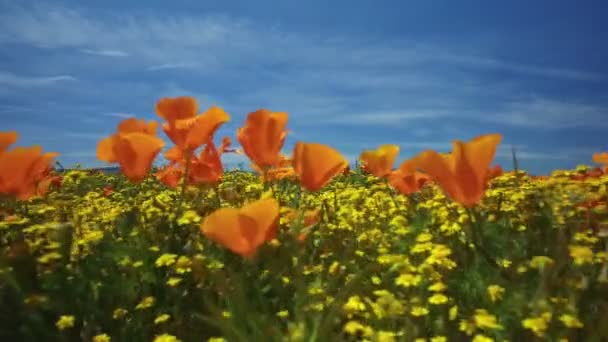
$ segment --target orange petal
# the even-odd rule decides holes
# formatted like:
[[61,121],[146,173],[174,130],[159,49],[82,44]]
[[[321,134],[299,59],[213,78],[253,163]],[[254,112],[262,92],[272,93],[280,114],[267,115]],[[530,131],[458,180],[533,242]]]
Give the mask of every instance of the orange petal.
[[170,98],[161,98],[156,105],[156,114],[163,119],[169,122],[173,122],[179,120],[191,118],[195,116],[198,110],[198,104],[196,98],[185,96],[180,97]]
[[394,162],[400,150],[399,146],[395,145],[381,145],[378,149],[374,150],[365,151],[361,153],[360,159],[365,165],[367,171],[377,177],[385,177],[391,172]]
[[418,156],[413,159],[416,166],[424,171],[443,188],[446,193],[453,198],[456,197],[460,198],[460,190],[452,170],[452,156],[439,154],[438,152],[431,150],[421,152]]
[[221,160],[220,155],[212,141],[209,141],[198,157],[193,159],[191,166],[190,180],[194,183],[215,183],[219,182],[223,174],[223,166]]
[[413,169],[413,159],[408,161],[404,162],[398,170],[394,171],[389,175],[388,180],[390,185],[402,194],[407,195],[420,191],[429,178],[428,176],[422,173],[418,172]]
[[608,165],[608,152],[604,152],[600,153],[594,153],[592,157],[593,162],[598,163],[596,164]]
[[157,122],[152,120],[148,123],[145,122],[145,120],[136,118],[129,118],[122,121],[118,124],[117,131],[119,133],[134,133],[138,132],[152,135],[156,135],[157,126]]
[[139,182],[143,180],[150,169],[154,160],[165,143],[158,137],[142,133],[131,133],[129,134],[123,134],[119,135],[114,144],[114,152],[121,166],[122,172],[133,182]]
[[250,243],[242,233],[241,225],[247,225],[256,224],[253,219],[240,215],[238,209],[230,208],[222,208],[214,212],[205,218],[201,226],[202,233],[209,239],[227,248],[237,254],[244,255],[251,255],[254,250]]
[[[485,174],[483,179],[477,178],[475,167],[475,165],[470,162],[470,155],[466,155],[466,144],[460,141],[455,141],[452,156],[454,163],[454,182],[459,191],[453,195],[453,199],[466,206],[470,206],[478,202],[484,190]],[[487,168],[483,171],[487,172]]]
[[7,132],[0,132],[0,154],[6,150],[9,146],[14,144],[17,140],[18,139],[18,135],[16,131],[11,131]]
[[230,120],[230,116],[221,107],[213,106],[206,112],[196,117],[196,119],[188,131],[185,143],[187,149],[194,150],[211,139],[219,127]]
[[168,150],[164,153],[164,157],[171,162],[175,163],[182,162],[184,159],[184,154],[183,152],[178,146],[174,145]]
[[241,226],[242,234],[250,241],[251,245],[256,248],[265,242],[273,239],[276,235],[276,231],[278,227],[279,211],[279,204],[275,198],[268,198],[253,202],[241,208],[239,212],[241,215],[252,219],[256,224],[255,226],[251,225],[245,225]]
[[474,205],[480,201],[484,194],[487,184],[487,174],[490,164],[494,157],[496,149],[502,138],[501,134],[490,134],[477,137],[466,143],[455,141],[453,154],[455,166],[454,173],[458,180],[461,197],[456,199],[462,204],[469,207]]
[[245,153],[253,162],[261,167],[266,167],[275,165],[278,161],[280,151],[283,146],[286,135],[285,127],[288,120],[288,114],[283,112],[278,112],[274,113],[265,109],[262,109],[248,114],[246,121],[245,126],[237,130],[237,138],[239,142],[243,147]]
[[330,180],[344,169],[348,164],[345,158],[336,150],[323,144],[297,142],[294,148],[294,159],[293,161],[294,169],[299,178],[302,187],[309,191],[317,191],[327,184]]
[[50,170],[52,166],[52,160],[59,155],[59,153],[51,152],[47,152],[38,157],[32,165],[28,168],[28,172],[27,177],[32,179],[38,181],[42,179],[47,175]]
[[31,179],[29,170],[36,168],[37,161],[41,158],[41,152],[42,150],[40,146],[35,146],[31,147],[17,147],[0,155],[0,193],[4,193],[16,195],[23,192],[26,188],[28,193],[33,193],[34,187],[35,179]]
[[497,147],[501,143],[502,137],[500,134],[488,134],[486,135],[478,136],[467,143],[462,146],[464,146],[463,153],[468,164],[471,165],[475,178],[479,180],[483,180],[488,169],[495,155]]
[[180,180],[183,175],[184,171],[182,167],[176,164],[170,165],[165,167],[158,171],[155,175],[160,182],[166,185],[171,188],[176,188],[178,185]]
[[113,163],[117,161],[115,154],[114,156],[113,148],[115,136],[110,136],[103,139],[99,142],[97,146],[96,155],[97,159],[110,163]]

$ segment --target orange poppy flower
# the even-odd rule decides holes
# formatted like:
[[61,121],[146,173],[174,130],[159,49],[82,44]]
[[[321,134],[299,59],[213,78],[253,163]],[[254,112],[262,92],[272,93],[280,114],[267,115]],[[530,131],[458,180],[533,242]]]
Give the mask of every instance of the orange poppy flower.
[[182,150],[176,145],[175,145],[170,148],[164,153],[164,157],[173,164],[174,163],[183,163],[185,160],[184,154]]
[[144,119],[132,118],[122,120],[117,127],[117,132],[122,133],[135,133],[139,132],[151,135],[157,135],[157,128],[158,124],[155,120],[150,120],[147,124]]
[[183,168],[176,164],[172,164],[162,168],[158,171],[157,171],[155,175],[160,182],[172,188],[176,188],[178,185],[180,180],[183,176],[184,171]]
[[48,175],[36,184],[34,192],[36,196],[44,196],[49,193],[52,187],[59,187],[61,183],[63,177],[59,176]]
[[192,152],[212,138],[216,130],[224,123],[230,121],[230,117],[222,108],[215,106],[211,106],[204,114],[196,115],[198,104],[195,98],[189,97],[178,97],[174,98],[164,98],[159,101],[156,106],[156,114],[167,121],[162,126],[165,133],[172,141],[176,145],[183,151],[188,151]]
[[261,175],[263,182],[272,181],[283,179],[291,179],[296,177],[295,171],[292,166],[292,159],[280,153],[278,161],[275,166],[268,168],[265,173],[264,170],[255,164],[251,162],[250,166],[255,172]]
[[407,195],[420,191],[425,184],[430,181],[430,177],[423,173],[416,171],[415,166],[415,162],[413,159],[403,162],[398,169],[390,173],[388,180],[390,185],[402,194]]
[[144,119],[129,118],[121,121],[117,126],[117,133],[101,140],[98,144],[96,154],[98,159],[111,163],[116,163],[117,161],[114,151],[113,146],[115,139],[114,139],[116,135],[120,134],[141,133],[156,136],[158,123],[151,119],[147,124]]
[[40,146],[34,146],[32,147],[18,147],[0,154],[0,193],[10,194],[15,196],[19,199],[27,199],[37,194],[38,183],[44,180],[51,168],[50,163],[58,154],[56,153],[46,153],[42,154],[42,150]]
[[44,153],[39,157],[29,169],[29,178],[31,181],[30,186],[22,188],[22,193],[18,195],[18,198],[25,199],[35,196],[44,196],[50,191],[51,185],[56,184],[61,177],[52,175],[51,173],[52,169],[52,161],[59,153]]
[[365,166],[366,171],[379,178],[385,177],[391,173],[393,165],[399,153],[400,148],[396,145],[383,145],[374,150],[363,151],[360,156],[360,159]]
[[222,143],[219,150],[222,153],[230,153],[243,154],[238,149],[230,148],[231,144],[232,146],[232,141],[228,136],[224,136],[222,140]]
[[486,182],[490,182],[489,181],[502,175],[504,172],[501,166],[497,164],[492,168],[488,169],[488,171],[486,175]]
[[601,153],[594,153],[592,156],[593,163],[594,162],[598,164],[607,165],[608,165],[608,152],[603,152]]
[[288,114],[284,112],[274,112],[264,109],[259,110],[248,114],[246,121],[245,126],[237,130],[237,139],[244,149],[244,153],[248,156],[251,161],[263,169],[274,165],[279,161],[279,153],[284,143],[287,133],[285,129],[288,119]]
[[[300,242],[304,241],[308,235],[312,227],[320,221],[321,217],[321,212],[318,208],[313,210],[305,210],[303,217],[303,225],[296,239]],[[287,213],[285,217],[286,217],[288,223],[291,224],[296,221],[299,217],[301,211],[291,208],[289,208]]]
[[167,98],[163,98],[158,101],[155,108],[157,115],[168,122],[174,122],[180,120],[189,119],[195,117],[198,111],[198,103],[195,98],[187,96],[181,96],[183,97]]
[[490,134],[477,137],[466,143],[456,140],[453,144],[454,149],[452,154],[444,155],[432,150],[424,151],[414,159],[417,167],[422,169],[432,177],[452,199],[467,207],[471,207],[478,203],[484,195],[487,183],[488,167],[494,157],[496,149],[502,138],[501,134]]
[[294,148],[293,166],[302,187],[309,191],[318,191],[328,183],[333,177],[342,172],[349,163],[339,152],[332,148],[322,144],[297,142]]
[[258,248],[262,244],[275,238],[277,232],[279,216],[279,203],[273,198],[267,198],[250,203],[239,209],[233,208],[222,208],[214,212],[205,218],[201,226],[201,230],[204,235],[211,240],[216,242],[235,253],[245,257],[252,257]]
[[203,183],[214,184],[220,181],[223,174],[223,166],[220,158],[221,154],[216,148],[212,141],[209,141],[198,157],[193,159],[190,167],[189,180],[192,183]]
[[97,151],[97,155],[98,159],[111,163],[119,163],[122,172],[131,182],[141,182],[152,167],[152,163],[164,145],[164,142],[158,137],[144,133],[136,132],[138,133],[116,134],[103,140],[98,144]]
[[[303,228],[307,228],[319,222],[320,220],[320,215],[321,211],[318,209],[311,210],[305,210],[303,217]],[[293,223],[299,218],[300,212],[298,209],[288,208],[288,212],[286,213],[285,217],[289,223]]]
[[[217,183],[221,178],[223,174],[223,167],[220,156],[224,153],[234,153],[236,150],[230,149],[231,141],[229,137],[224,137],[220,147],[216,148],[212,141],[209,142],[197,157],[192,158],[189,173],[189,183]],[[165,158],[171,162],[171,167],[167,167],[157,173],[158,180],[173,188],[179,181],[179,177],[184,175],[185,160],[183,151],[177,146],[174,146],[165,152]]]
[[13,131],[8,131],[10,132],[0,132],[0,154],[4,152],[9,146],[14,144],[17,140],[18,136],[17,132]]

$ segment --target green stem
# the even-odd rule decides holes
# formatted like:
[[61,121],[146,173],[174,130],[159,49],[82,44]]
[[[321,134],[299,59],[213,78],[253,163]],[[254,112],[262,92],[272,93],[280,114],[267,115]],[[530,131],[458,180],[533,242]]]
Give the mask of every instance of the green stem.
[[479,231],[481,228],[481,224],[479,215],[471,208],[467,208],[467,211],[470,217],[471,221],[471,233],[469,237],[477,252],[478,250],[486,262],[498,270],[502,276],[508,280],[511,278],[509,274],[505,272],[505,271],[495,259],[482,245],[479,233]]
[[[189,151],[185,151],[185,161],[186,163],[182,183],[179,198],[177,204],[175,221],[174,219],[170,224],[171,228],[175,228],[180,217],[182,213],[182,205],[185,197],[188,181],[192,156],[192,151],[187,150]],[[175,238],[175,234],[170,234],[171,239],[173,243]]]
[[214,187],[214,191],[216,196],[217,205],[218,209],[221,208],[221,200],[219,187],[219,183],[216,183]]

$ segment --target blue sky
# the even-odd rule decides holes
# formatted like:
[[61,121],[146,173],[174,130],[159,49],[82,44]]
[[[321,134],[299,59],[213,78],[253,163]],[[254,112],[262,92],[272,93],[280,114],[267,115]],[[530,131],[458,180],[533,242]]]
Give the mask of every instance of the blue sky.
[[[591,153],[608,148],[608,44],[608,3],[604,1],[325,1],[114,1],[71,1],[37,2],[0,0],[0,106],[1,130],[16,130],[22,135],[18,145],[41,144],[45,150],[62,153],[58,160],[67,165],[102,166],[95,158],[96,141],[113,132],[120,119],[131,116],[155,120],[154,103],[163,96],[195,95],[203,110],[216,103],[232,115],[232,121],[218,132],[218,139],[225,134],[232,137],[248,113],[260,108],[289,112],[291,133],[285,145],[289,153],[295,141],[328,143],[353,161],[361,150],[392,142],[401,146],[401,161],[427,148],[448,152],[454,139],[467,140],[479,134],[498,132],[505,136],[494,160],[508,170],[511,166],[510,147],[516,146],[521,167],[536,174],[591,163]],[[244,160],[233,154],[224,160],[230,167]]]

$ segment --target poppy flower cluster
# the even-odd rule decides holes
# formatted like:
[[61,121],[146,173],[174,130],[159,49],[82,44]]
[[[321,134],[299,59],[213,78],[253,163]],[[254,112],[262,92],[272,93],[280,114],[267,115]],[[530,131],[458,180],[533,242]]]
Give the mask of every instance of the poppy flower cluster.
[[[247,115],[244,125],[236,130],[236,137],[243,150],[232,149],[230,138],[224,137],[219,148],[213,142],[214,136],[219,127],[230,120],[230,116],[221,108],[213,106],[203,113],[198,115],[198,104],[195,98],[185,96],[173,98],[162,98],[156,105],[156,114],[164,121],[161,126],[163,131],[174,144],[163,156],[171,163],[157,172],[156,177],[169,187],[176,187],[182,181],[188,184],[218,184],[223,174],[222,153],[244,153],[251,161],[251,168],[260,174],[264,183],[286,178],[297,180],[303,190],[311,192],[319,191],[337,175],[349,172],[348,161],[336,150],[329,146],[317,143],[296,142],[291,157],[281,153],[287,134],[288,113],[260,109]],[[407,195],[420,191],[424,185],[432,182],[438,185],[450,198],[466,207],[473,207],[481,200],[491,179],[502,174],[501,166],[490,167],[498,145],[502,139],[501,134],[489,134],[477,137],[468,142],[454,141],[452,153],[443,154],[433,150],[427,150],[401,164],[397,169],[392,169],[400,150],[398,145],[382,145],[376,149],[362,152],[360,158],[362,170],[385,181],[400,193]],[[245,205],[242,209],[223,208],[207,217],[201,227],[203,234],[236,253],[246,256],[252,256],[258,247],[276,235],[275,221],[278,216],[278,202],[268,199],[263,199]],[[141,181],[149,171],[154,160],[164,144],[156,135],[157,123],[153,121],[148,123],[138,119],[127,119],[119,124],[116,133],[100,142],[97,149],[98,158],[111,163],[119,163],[124,174],[133,182]],[[592,157],[597,163],[608,164],[608,154],[597,154]]]
[[414,158],[415,165],[428,173],[435,182],[454,200],[466,207],[473,207],[481,200],[486,190],[489,179],[501,173],[500,168],[490,169],[490,164],[494,158],[497,147],[502,139],[501,134],[489,134],[477,137],[466,143],[458,140],[453,142],[453,152],[449,154],[441,154],[432,150],[424,151]]
[[449,154],[442,154],[433,150],[426,150],[413,158],[403,162],[397,170],[391,170],[399,152],[399,147],[395,145],[382,145],[377,150],[364,151],[360,156],[363,168],[367,172],[379,178],[387,178],[390,185],[402,194],[408,195],[419,191],[428,181],[433,181],[439,185],[449,197],[466,207],[471,207],[477,204],[482,198],[490,180],[502,174],[502,170],[499,165],[489,168],[502,137],[498,134],[489,134],[477,137],[466,143],[456,140],[453,144],[453,152]]
[[156,135],[157,127],[157,122],[151,121],[147,123],[143,120],[134,118],[130,118],[124,120],[118,124],[116,133],[103,139],[98,143],[96,153],[98,159],[110,163],[118,163],[123,174],[132,182],[140,182],[144,179],[152,165],[153,161],[164,146],[164,142]]
[[17,142],[18,136],[17,132],[0,132],[0,194],[5,194],[21,200],[25,200],[35,196],[41,196],[45,195],[53,184],[59,185],[61,180],[59,176],[52,175],[52,161],[59,154],[51,152],[43,153],[41,146],[21,147],[8,148]]

